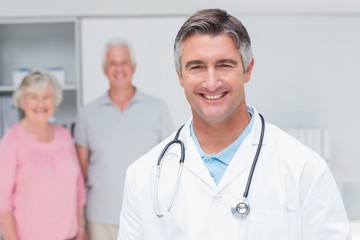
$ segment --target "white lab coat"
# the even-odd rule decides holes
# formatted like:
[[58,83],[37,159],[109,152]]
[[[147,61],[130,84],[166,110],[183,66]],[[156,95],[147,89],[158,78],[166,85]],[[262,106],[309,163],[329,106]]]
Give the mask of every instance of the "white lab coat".
[[[264,143],[256,166],[247,200],[252,208],[249,214],[244,220],[231,214],[231,207],[236,200],[242,198],[250,169],[258,144],[261,128],[261,121],[255,109],[255,121],[254,126],[231,161],[219,184],[215,184],[203,162],[189,133],[190,119],[181,132],[180,139],[184,142],[186,149],[185,163],[179,187],[177,191],[175,201],[169,214],[161,218],[157,217],[154,212],[154,193],[156,166],[157,159],[164,146],[175,136],[173,135],[142,157],[128,168],[124,192],[123,205],[120,218],[120,230],[118,240],[236,240],[347,240],[351,239],[348,219],[336,184],[325,162],[321,157],[281,130],[266,122]],[[173,194],[179,160],[179,147],[175,146],[170,149],[163,162],[160,180],[159,197],[160,207],[165,211]]]

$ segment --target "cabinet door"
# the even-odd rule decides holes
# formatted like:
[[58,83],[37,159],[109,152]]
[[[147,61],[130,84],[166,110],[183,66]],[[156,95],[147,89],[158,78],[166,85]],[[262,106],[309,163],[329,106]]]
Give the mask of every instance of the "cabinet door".
[[77,108],[78,59],[77,48],[77,25],[77,19],[6,19],[6,22],[3,18],[0,22],[0,94],[1,98],[0,107],[0,123],[1,127],[0,138],[6,129],[11,125],[6,117],[8,115],[6,110],[11,101],[8,101],[16,87],[14,83],[14,73],[19,72],[18,70],[24,68],[49,72],[51,68],[62,68],[65,74],[63,88],[65,97],[63,103],[56,112],[55,118],[57,122],[68,126],[75,119]]

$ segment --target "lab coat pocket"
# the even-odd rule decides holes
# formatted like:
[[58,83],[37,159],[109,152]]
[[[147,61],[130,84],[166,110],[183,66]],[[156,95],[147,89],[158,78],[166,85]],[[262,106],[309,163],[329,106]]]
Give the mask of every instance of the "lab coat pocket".
[[295,236],[296,214],[291,212],[281,212],[257,210],[254,209],[251,214],[251,218],[249,224],[248,240],[294,240]]

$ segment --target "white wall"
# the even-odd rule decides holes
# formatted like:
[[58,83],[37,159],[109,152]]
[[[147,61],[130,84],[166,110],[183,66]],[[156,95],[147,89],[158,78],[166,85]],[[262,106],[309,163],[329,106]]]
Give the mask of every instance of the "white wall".
[[198,9],[208,7],[217,7],[230,9],[234,12],[240,13],[249,12],[255,13],[264,12],[269,12],[296,13],[303,12],[307,13],[311,12],[334,13],[360,13],[360,5],[358,0],[291,0],[286,1],[282,0],[191,0],[150,0],[146,1],[138,0],[127,1],[115,0],[64,0],[60,1],[38,0],[31,0],[27,1],[21,0],[0,0],[0,17],[35,17],[58,16],[131,16],[158,15],[181,15],[191,13]]

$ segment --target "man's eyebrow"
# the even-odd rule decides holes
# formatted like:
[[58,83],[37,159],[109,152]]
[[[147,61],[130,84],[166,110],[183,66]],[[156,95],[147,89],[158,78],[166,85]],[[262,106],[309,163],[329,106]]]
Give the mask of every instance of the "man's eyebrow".
[[199,60],[192,60],[188,61],[185,65],[185,69],[187,69],[194,65],[203,64],[203,61]]
[[239,64],[238,61],[231,59],[220,59],[222,60],[218,60],[217,63],[218,64],[222,64],[227,63],[237,66]]

